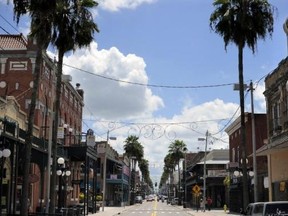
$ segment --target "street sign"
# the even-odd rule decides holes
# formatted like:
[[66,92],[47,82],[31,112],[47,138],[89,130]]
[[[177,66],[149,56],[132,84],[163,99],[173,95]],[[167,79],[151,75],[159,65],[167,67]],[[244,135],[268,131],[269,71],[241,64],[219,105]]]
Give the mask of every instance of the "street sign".
[[200,191],[201,190],[199,186],[197,185],[195,185],[195,187],[194,185],[192,189],[194,193],[198,194]]

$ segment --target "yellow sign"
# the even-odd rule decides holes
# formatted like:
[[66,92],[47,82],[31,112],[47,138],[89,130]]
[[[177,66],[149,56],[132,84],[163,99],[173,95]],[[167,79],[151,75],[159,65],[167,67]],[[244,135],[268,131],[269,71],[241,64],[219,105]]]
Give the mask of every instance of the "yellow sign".
[[194,185],[196,186],[193,186],[192,191],[193,189],[193,192],[198,194],[200,191],[201,190],[199,186],[198,185]]

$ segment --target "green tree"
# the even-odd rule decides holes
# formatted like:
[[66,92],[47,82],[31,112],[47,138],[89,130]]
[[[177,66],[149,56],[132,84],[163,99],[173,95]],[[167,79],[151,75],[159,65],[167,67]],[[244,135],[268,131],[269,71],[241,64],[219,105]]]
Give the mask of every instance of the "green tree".
[[[135,169],[137,160],[139,162],[142,160],[144,153],[143,147],[139,141],[137,140],[140,138],[133,135],[129,136],[128,136],[124,142],[125,142],[124,147],[125,155],[130,159],[128,160],[133,159],[132,162],[132,170],[130,178],[130,186],[131,191],[134,191],[135,185]],[[133,203],[134,205],[134,198],[135,192],[131,192],[130,194],[129,192],[129,199],[132,205]]]
[[243,209],[247,206],[249,202],[247,177],[247,166],[246,161],[247,155],[246,144],[244,99],[243,56],[243,51],[246,44],[252,51],[254,54],[258,39],[265,39],[268,33],[272,37],[274,18],[273,20],[274,7],[268,3],[268,0],[215,0],[213,4],[215,8],[210,17],[210,28],[223,37],[225,48],[226,49],[229,43],[234,43],[238,48],[238,69],[240,92],[239,90],[241,117],[241,155],[243,163]]
[[[89,46],[93,40],[93,36],[94,32],[99,32],[98,26],[94,23],[92,15],[90,10],[98,5],[97,1],[91,0],[64,0],[60,1],[57,1],[56,9],[53,16],[53,29],[51,43],[57,48],[58,52],[58,56],[56,90],[55,112],[55,116],[52,140],[52,154],[55,155],[57,154],[57,133],[59,122],[58,123],[59,117],[60,107],[61,101],[60,101],[62,89],[62,78],[63,58],[66,53],[72,50],[74,51],[75,49]],[[53,164],[52,169],[50,201],[51,203],[49,212],[54,214],[55,210],[56,193],[54,189],[56,185],[56,174],[57,158],[53,156]]]
[[143,177],[142,181],[145,180],[143,181],[148,182],[150,176],[149,165],[149,161],[143,158],[139,161],[139,168],[142,174],[142,179]]
[[[21,201],[21,215],[27,215],[27,206],[29,184],[28,181],[32,143],[34,119],[34,114],[39,87],[40,71],[42,59],[42,55],[46,50],[51,40],[58,50],[57,80],[56,89],[55,120],[53,128],[53,155],[57,155],[56,147],[57,143],[58,114],[60,105],[60,99],[62,79],[62,75],[63,57],[66,52],[89,45],[93,39],[93,34],[95,31],[99,32],[97,25],[93,22],[92,15],[89,10],[90,9],[97,6],[99,4],[92,0],[64,0],[58,1],[52,0],[48,1],[42,0],[32,0],[30,1],[14,0],[14,13],[17,24],[22,14],[23,15],[29,13],[31,20],[31,31],[30,36],[36,39],[38,48],[37,52],[34,76],[34,83],[31,100],[28,122],[27,136],[25,142],[25,156],[23,164],[23,181]],[[51,183],[51,213],[55,213],[55,190],[54,190],[56,183],[56,157],[53,157],[53,165]]]
[[51,37],[51,29],[52,25],[51,20],[51,16],[53,13],[55,4],[55,1],[33,1],[14,0],[14,14],[17,24],[21,16],[29,12],[31,18],[31,22],[30,33],[29,37],[36,39],[37,47],[36,59],[35,64],[35,69],[33,72],[33,87],[32,91],[30,107],[28,117],[28,122],[26,134],[25,145],[25,149],[23,157],[23,178],[21,200],[21,205],[20,214],[24,216],[28,215],[28,200],[29,184],[28,179],[31,160],[32,143],[33,135],[34,121],[36,104],[38,96],[39,87],[39,83],[41,71],[43,54],[46,50],[49,44]]
[[[170,158],[174,163],[174,165],[177,165],[178,169],[178,175],[179,179],[178,184],[178,192],[180,192],[181,184],[180,163],[180,159],[182,159],[184,158],[184,154],[187,149],[186,144],[181,140],[176,140],[170,144],[168,148],[169,148],[168,154],[169,152],[171,158]],[[179,194],[178,195],[179,197]],[[180,202],[180,199],[179,200]]]
[[[144,149],[140,142],[137,140],[140,138],[133,135],[129,135],[131,136],[128,136],[124,142],[125,142],[124,147],[125,154],[131,159],[133,157],[135,157],[136,161],[140,162],[144,155]],[[134,167],[135,169],[135,165],[134,163]]]

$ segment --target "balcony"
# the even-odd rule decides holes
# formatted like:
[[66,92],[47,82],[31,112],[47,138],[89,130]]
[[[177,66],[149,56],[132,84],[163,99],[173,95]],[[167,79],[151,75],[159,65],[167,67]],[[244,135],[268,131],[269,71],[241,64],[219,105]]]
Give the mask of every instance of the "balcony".
[[107,183],[121,183],[128,182],[128,177],[127,177],[122,174],[107,174],[106,179]]

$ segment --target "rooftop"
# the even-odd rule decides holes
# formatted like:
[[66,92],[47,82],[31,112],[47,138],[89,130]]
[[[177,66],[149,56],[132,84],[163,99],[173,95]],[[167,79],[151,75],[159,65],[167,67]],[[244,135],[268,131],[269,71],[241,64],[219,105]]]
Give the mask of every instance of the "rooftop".
[[19,50],[19,49],[23,50],[27,49],[27,41],[23,35],[22,34],[16,35],[6,35],[0,34],[0,49],[3,50]]

